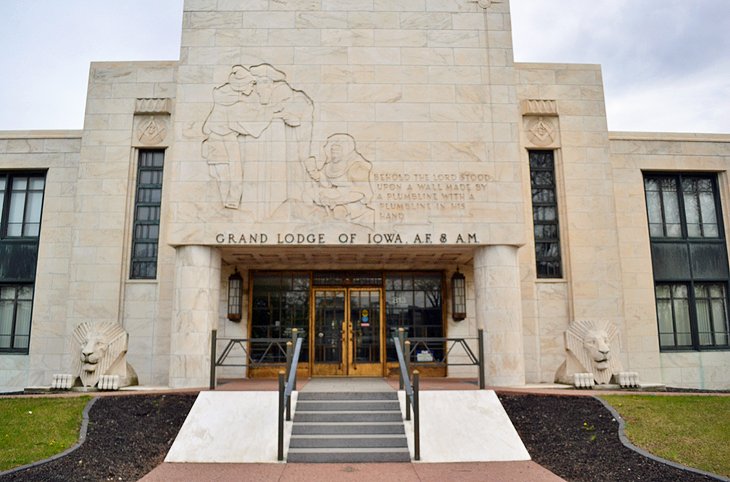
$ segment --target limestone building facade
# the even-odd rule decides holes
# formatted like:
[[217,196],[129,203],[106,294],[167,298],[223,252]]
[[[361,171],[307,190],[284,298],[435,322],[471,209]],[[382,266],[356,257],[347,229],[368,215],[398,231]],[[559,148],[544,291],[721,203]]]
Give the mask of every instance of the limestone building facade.
[[[473,337],[484,328],[487,383],[498,386],[552,381],[565,356],[564,333],[572,319],[607,319],[619,329],[617,355],[625,369],[640,373],[641,380],[693,388],[730,388],[727,224],[730,158],[730,135],[608,132],[600,67],[596,65],[514,63],[508,0],[186,0],[179,62],[99,62],[91,64],[84,128],[80,131],[0,132],[0,392],[50,384],[52,375],[73,364],[69,335],[81,322],[118,322],[129,332],[128,359],[144,386],[199,387],[208,385],[211,331],[221,337],[282,338],[299,328],[306,341],[300,369],[310,376],[386,376],[394,365],[388,337],[401,326],[413,337]],[[250,371],[227,369],[226,376],[267,376],[266,366]],[[464,307],[451,288],[465,278]],[[229,312],[230,298],[240,298],[241,311]],[[472,374],[468,369],[450,368],[445,376]],[[240,295],[229,293],[240,279]],[[271,367],[282,360],[271,354]]]

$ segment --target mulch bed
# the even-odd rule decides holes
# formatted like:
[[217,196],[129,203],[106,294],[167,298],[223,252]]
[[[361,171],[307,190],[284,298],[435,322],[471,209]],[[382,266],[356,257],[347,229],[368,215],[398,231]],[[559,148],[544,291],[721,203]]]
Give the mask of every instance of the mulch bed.
[[110,396],[100,397],[91,408],[86,440],[79,448],[68,455],[47,463],[1,477],[1,481],[77,481],[81,480],[102,481],[137,481],[162,462],[195,400],[198,395],[132,395],[128,396]]
[[[685,471],[648,459],[622,445],[618,436],[618,424],[600,402],[590,397],[500,394],[499,397],[534,461],[544,466],[569,481],[709,481],[714,479]],[[44,464],[1,477],[1,481],[44,481],[95,480],[136,481],[162,462],[192,405],[197,395],[135,395],[102,397],[92,406],[86,441],[80,448],[68,455]]]
[[662,481],[679,481],[688,482],[718,480],[709,477],[678,469],[645,457],[624,446],[618,436],[618,423],[599,401],[591,397],[566,396],[518,395],[499,394],[499,398],[534,461],[569,481]]

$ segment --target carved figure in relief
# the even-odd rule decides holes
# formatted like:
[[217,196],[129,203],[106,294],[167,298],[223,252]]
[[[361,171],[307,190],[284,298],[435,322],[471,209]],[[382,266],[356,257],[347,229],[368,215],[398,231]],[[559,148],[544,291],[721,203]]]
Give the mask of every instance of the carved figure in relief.
[[610,382],[613,375],[618,375],[622,370],[619,360],[613,355],[611,347],[618,335],[616,327],[608,321],[579,320],[571,323],[565,334],[566,360],[557,371],[556,378],[557,382],[573,384],[575,373],[592,373],[597,384],[606,384]]
[[[305,163],[310,154],[313,117],[313,103],[304,92],[294,89],[286,82],[284,73],[267,64],[262,64],[247,68],[238,64],[233,67],[226,83],[213,89],[214,106],[203,125],[203,132],[206,136],[202,144],[202,154],[210,166],[210,174],[217,181],[224,208],[238,209],[242,198],[244,172],[247,161],[264,162],[267,158],[262,136],[279,119],[285,128],[286,160],[297,164],[303,174]],[[260,201],[268,201],[267,196],[261,196]]]
[[370,177],[373,165],[363,157],[357,150],[354,138],[348,134],[333,134],[328,138],[324,148],[325,154],[325,161],[321,168],[309,164],[307,169],[310,175],[318,184],[317,194],[314,203],[325,208],[328,216],[336,220],[351,222],[365,226],[373,225],[374,221],[374,211],[369,205],[373,195]]
[[133,368],[127,363],[126,358],[128,343],[128,334],[118,323],[112,322],[93,323],[85,322],[80,324],[74,329],[72,341],[74,352],[78,354],[74,364],[74,375],[83,387],[95,387],[102,376],[113,375],[119,376],[119,386],[121,387],[138,384],[137,375]]

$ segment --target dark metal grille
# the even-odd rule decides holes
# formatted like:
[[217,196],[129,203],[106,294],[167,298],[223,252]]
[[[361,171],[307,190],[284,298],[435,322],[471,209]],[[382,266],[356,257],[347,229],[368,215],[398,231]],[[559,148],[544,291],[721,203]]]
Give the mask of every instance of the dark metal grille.
[[139,157],[132,246],[132,257],[130,279],[156,279],[159,238],[159,232],[164,156],[164,151],[140,151]]
[[537,278],[562,278],[562,273],[558,213],[555,178],[554,151],[529,151],[529,155],[535,250]]

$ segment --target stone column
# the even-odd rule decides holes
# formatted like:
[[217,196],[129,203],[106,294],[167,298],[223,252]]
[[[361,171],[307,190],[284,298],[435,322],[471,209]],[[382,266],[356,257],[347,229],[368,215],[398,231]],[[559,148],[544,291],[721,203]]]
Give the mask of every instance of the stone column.
[[476,249],[474,260],[474,278],[476,298],[476,320],[479,327],[484,329],[486,384],[496,386],[525,385],[525,367],[524,360],[520,280],[519,271],[518,248],[514,246],[496,245]]
[[211,330],[217,327],[219,315],[221,260],[220,253],[217,249],[204,246],[181,246],[176,249],[176,263],[171,334],[169,384],[171,388],[207,387],[209,383],[210,359],[210,344]]

